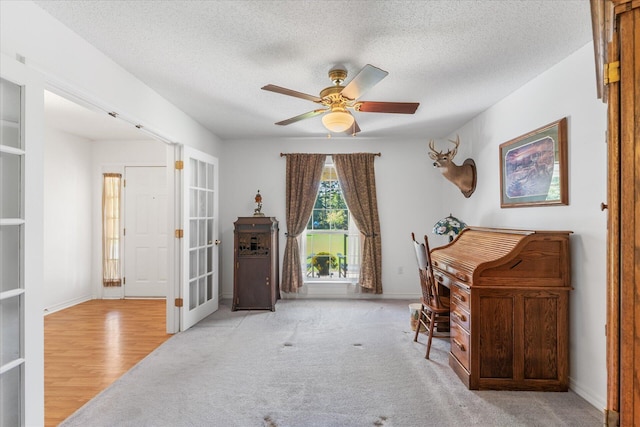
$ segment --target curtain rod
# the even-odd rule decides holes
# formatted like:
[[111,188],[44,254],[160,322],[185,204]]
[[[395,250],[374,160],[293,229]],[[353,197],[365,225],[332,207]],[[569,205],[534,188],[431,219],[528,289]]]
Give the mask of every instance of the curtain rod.
[[[336,154],[351,154],[349,153],[321,153],[319,154],[324,154],[328,156],[332,156]],[[280,153],[280,157],[284,157],[288,155],[289,154],[299,154],[297,153]],[[371,153],[369,154],[374,154],[374,156],[380,157],[381,155],[381,153],[379,152],[377,153]],[[310,153],[302,153],[305,154],[312,154]]]

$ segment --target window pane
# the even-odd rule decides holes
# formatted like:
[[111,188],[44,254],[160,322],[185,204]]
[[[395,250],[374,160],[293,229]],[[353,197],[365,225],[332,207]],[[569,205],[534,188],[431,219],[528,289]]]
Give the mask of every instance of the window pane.
[[[342,279],[357,280],[358,274],[357,266],[360,258],[359,249],[352,245],[350,250],[348,243],[352,240],[358,240],[358,230],[350,220],[350,216],[333,165],[325,165],[315,204],[307,226],[305,245],[305,256],[301,259],[307,277],[323,278],[322,280]],[[351,231],[353,231],[354,239],[349,238]]]

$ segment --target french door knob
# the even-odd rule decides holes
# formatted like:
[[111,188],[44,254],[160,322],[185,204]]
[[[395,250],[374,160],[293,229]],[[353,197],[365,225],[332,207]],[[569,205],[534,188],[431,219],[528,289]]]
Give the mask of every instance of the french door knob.
[[215,245],[218,245],[222,242],[220,240],[216,239],[215,241]]

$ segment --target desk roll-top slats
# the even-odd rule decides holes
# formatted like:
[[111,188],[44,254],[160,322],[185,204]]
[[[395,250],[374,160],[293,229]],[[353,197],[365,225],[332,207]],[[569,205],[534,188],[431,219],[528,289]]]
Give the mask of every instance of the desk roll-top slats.
[[568,295],[570,288],[570,266],[569,231],[539,231],[468,227],[452,242],[431,252],[436,280],[451,288],[451,343],[450,364],[469,389],[493,389],[566,391],[568,387]]

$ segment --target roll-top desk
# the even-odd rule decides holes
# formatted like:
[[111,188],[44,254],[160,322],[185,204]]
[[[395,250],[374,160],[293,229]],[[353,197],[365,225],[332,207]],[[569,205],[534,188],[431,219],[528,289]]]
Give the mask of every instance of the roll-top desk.
[[495,389],[549,391],[566,391],[568,387],[568,319],[569,293],[571,289],[569,231],[537,231],[468,227],[452,242],[445,246],[433,249],[431,253],[436,280],[450,288],[451,302],[451,349],[448,363],[469,389]]

